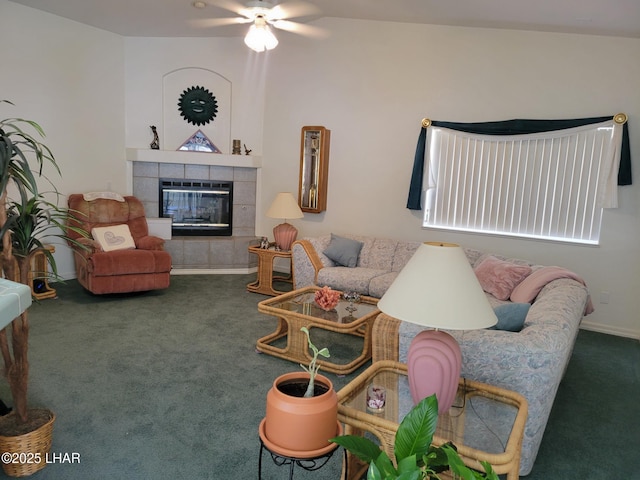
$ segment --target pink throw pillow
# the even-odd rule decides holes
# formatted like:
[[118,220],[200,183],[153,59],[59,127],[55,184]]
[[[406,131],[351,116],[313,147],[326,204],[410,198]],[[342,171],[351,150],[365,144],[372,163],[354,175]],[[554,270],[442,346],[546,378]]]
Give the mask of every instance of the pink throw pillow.
[[484,291],[491,294],[499,300],[508,300],[514,288],[532,272],[531,266],[523,265],[519,265],[501,260],[493,256],[488,256],[477,265],[474,269],[476,275]]

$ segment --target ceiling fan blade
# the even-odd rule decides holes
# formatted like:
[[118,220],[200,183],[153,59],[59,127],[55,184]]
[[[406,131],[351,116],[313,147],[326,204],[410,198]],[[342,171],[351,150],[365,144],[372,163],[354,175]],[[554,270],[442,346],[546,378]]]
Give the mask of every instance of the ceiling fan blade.
[[291,21],[287,20],[278,20],[270,23],[276,28],[310,37],[317,38],[323,38],[328,35],[327,31],[321,28],[309,25]]
[[244,24],[251,22],[251,20],[247,18],[239,17],[225,17],[223,18],[205,18],[192,20],[190,23],[196,28],[205,28],[225,26],[229,25]]
[[320,13],[320,9],[316,6],[310,3],[299,1],[290,1],[274,6],[269,13],[267,18],[274,21],[284,19],[296,18],[301,17],[317,15]]

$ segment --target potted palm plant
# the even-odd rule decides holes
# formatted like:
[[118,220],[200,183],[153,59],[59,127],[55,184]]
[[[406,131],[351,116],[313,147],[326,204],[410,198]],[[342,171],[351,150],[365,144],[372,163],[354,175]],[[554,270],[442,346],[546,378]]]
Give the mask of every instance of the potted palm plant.
[[395,465],[384,451],[372,441],[367,438],[353,435],[345,435],[332,438],[331,441],[341,446],[369,465],[367,473],[367,480],[407,480],[440,479],[439,473],[450,471],[455,474],[454,478],[466,480],[495,480],[499,478],[488,462],[481,462],[486,472],[479,472],[466,467],[452,442],[439,446],[431,445],[436,428],[438,419],[438,404],[435,394],[425,398],[411,409],[399,425],[394,442]]
[[[60,170],[50,149],[37,139],[45,134],[36,122],[19,118],[7,118],[0,121],[0,257],[3,274],[5,278],[28,284],[32,256],[38,251],[44,251],[55,276],[57,270],[53,256],[44,249],[39,237],[51,228],[61,226],[67,212],[47,200],[39,190],[38,180],[42,178],[51,183],[43,174],[44,166],[52,167],[60,175]],[[14,477],[28,475],[44,467],[46,454],[49,450],[55,414],[51,410],[40,408],[28,408],[27,399],[29,368],[28,356],[29,328],[28,312],[27,310],[0,331],[0,349],[4,362],[4,372],[8,382],[13,401],[13,411],[0,419],[0,451],[24,453],[15,462],[3,463],[4,472]],[[15,194],[15,198],[10,198],[9,191]],[[3,99],[0,103],[11,103]]]
[[[62,207],[46,198],[45,194],[38,193],[26,195],[17,200],[9,200],[6,205],[7,223],[11,225],[11,233],[12,253],[17,263],[19,276],[16,280],[27,284],[29,271],[31,267],[31,259],[37,251],[45,255],[47,263],[51,268],[45,271],[33,272],[38,278],[53,278],[57,280],[63,280],[58,276],[55,258],[45,244],[44,239],[57,238],[82,249],[82,244],[68,236],[65,232],[72,231],[77,232],[85,238],[89,233],[68,223],[70,219],[74,219],[75,215],[68,208]],[[47,192],[55,196],[56,200],[60,197],[58,192]]]
[[267,396],[266,416],[264,422],[264,437],[270,449],[300,458],[311,457],[324,450],[334,448],[329,442],[330,438],[334,437],[340,428],[337,419],[337,395],[330,380],[326,377],[318,373],[319,367],[317,361],[319,356],[327,358],[331,355],[327,348],[318,349],[312,342],[307,327],[300,328],[306,335],[308,345],[313,354],[308,366],[300,364],[304,371],[288,373],[276,378]]

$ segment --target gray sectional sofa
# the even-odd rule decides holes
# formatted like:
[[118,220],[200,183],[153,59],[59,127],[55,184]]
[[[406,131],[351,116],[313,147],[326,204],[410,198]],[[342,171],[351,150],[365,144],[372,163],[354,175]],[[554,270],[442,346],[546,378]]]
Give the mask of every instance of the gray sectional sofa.
[[[583,283],[573,278],[557,278],[546,283],[532,301],[521,330],[516,332],[493,329],[449,332],[458,340],[462,351],[462,376],[471,379],[519,392],[527,399],[529,412],[523,440],[520,474],[527,475],[532,470],[557,390],[572,352],[579,326],[589,302],[588,290]],[[364,243],[355,268],[339,266],[323,254],[332,237],[326,236],[304,239],[295,243],[292,248],[294,285],[297,289],[310,284],[327,285],[340,290],[355,290],[362,294],[380,298],[418,247],[420,243],[368,237],[345,235]],[[423,328],[380,314],[374,325],[373,361],[384,360],[406,361],[407,350],[412,338]],[[471,249],[464,249],[472,267],[477,265],[489,254]],[[521,265],[530,265],[534,273],[543,267],[523,260],[507,259],[495,254],[495,257]],[[493,307],[513,303],[509,300],[499,300],[487,292],[488,298]]]
[[406,242],[388,239],[350,235],[343,236],[363,243],[357,262],[357,266],[353,268],[338,265],[323,253],[329,246],[331,239],[331,235],[304,239],[293,244],[292,249],[293,279],[295,288],[301,288],[308,285],[327,285],[338,290],[353,290],[364,295],[380,298],[396,277],[399,272],[413,255],[420,244],[419,242]]

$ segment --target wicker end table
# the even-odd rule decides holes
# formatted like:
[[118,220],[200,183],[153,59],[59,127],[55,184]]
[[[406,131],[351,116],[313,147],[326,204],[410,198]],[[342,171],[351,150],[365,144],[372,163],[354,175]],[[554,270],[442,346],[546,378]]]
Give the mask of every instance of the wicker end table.
[[[52,254],[55,252],[55,245],[47,244],[40,248],[35,250],[31,259],[30,268],[27,283],[30,287],[32,292],[32,297],[38,300],[53,298],[57,297],[56,290],[50,286],[48,282],[49,278],[48,274],[49,266],[45,251],[47,251]],[[16,271],[19,277],[19,269],[17,269],[17,262],[14,258],[14,263],[16,266]],[[19,282],[19,278],[15,278],[15,282]]]
[[[480,461],[488,461],[498,474],[507,474],[507,480],[517,480],[519,475],[521,448],[528,407],[526,399],[518,393],[467,379],[460,379],[456,401],[450,411],[439,416],[437,429],[433,439],[433,444],[440,445],[450,441],[455,444],[464,463],[471,468],[483,471]],[[362,435],[365,431],[373,434],[379,441],[382,448],[393,460],[395,436],[399,423],[413,406],[408,385],[406,364],[388,360],[376,362],[338,392],[338,417],[345,425],[345,434]],[[382,413],[369,413],[366,408],[366,389],[372,383],[386,388],[386,405]],[[347,480],[359,480],[369,467],[350,454],[347,469]]]
[[[317,360],[324,371],[340,374],[350,374],[372,358],[372,330],[375,319],[380,312],[377,308],[377,298],[362,296],[356,310],[351,312],[347,309],[349,302],[341,299],[334,311],[326,312],[314,304],[314,296],[319,287],[310,286],[287,293],[274,298],[261,301],[258,305],[259,311],[279,318],[274,332],[257,340],[256,350],[297,363],[307,363],[311,360],[306,335],[300,331],[301,327],[316,328],[337,333],[361,337],[363,345],[361,353],[354,359],[345,364],[336,363],[325,360]],[[282,347],[273,343],[286,337],[286,344]]]
[[251,292],[274,296],[282,294],[287,292],[275,290],[273,286],[273,281],[282,281],[292,283],[292,276],[284,276],[274,275],[273,270],[273,265],[275,258],[286,258],[291,260],[291,251],[276,250],[275,248],[270,248],[266,249],[255,246],[248,246],[248,252],[258,255],[258,263],[257,280],[247,285],[247,290]]

